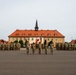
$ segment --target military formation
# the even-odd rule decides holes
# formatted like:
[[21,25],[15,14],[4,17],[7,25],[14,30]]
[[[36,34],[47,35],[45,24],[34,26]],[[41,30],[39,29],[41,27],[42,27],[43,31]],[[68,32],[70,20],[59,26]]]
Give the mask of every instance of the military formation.
[[0,45],[0,50],[20,50],[21,46],[20,43],[13,43],[13,42],[6,44],[5,42],[1,42]]
[[[30,45],[29,41],[25,40],[25,45],[26,53],[29,54],[29,50],[33,51],[32,52],[33,55],[37,49],[38,50],[38,54],[41,54],[41,51],[44,50],[45,52],[45,54],[47,54],[48,46],[48,44],[46,40],[45,39],[43,45],[41,42],[37,43],[34,43],[34,42]],[[21,45],[22,44],[13,42],[6,44],[8,43],[2,42],[0,44],[0,49],[1,51],[6,50],[20,50],[21,46]],[[53,54],[53,47],[54,49],[53,43],[50,43],[49,45],[50,49],[49,47],[50,51],[50,53]]]
[[76,42],[75,44],[65,43],[57,43],[56,45],[56,49],[59,50],[67,50],[71,51],[72,50],[76,50]]
[[36,43],[33,42],[30,46],[29,43],[29,41],[25,40],[27,41],[25,41],[26,53],[29,54],[29,50],[32,50],[32,54],[34,54],[36,50],[38,50],[38,54],[41,54],[41,50],[42,52],[44,49],[46,55],[47,53],[48,48],[50,49],[50,53],[53,54],[54,45],[53,42],[50,42],[49,47],[48,46],[48,44],[46,40],[45,39],[43,44],[40,43],[42,42]]
[[[38,54],[41,54],[44,49],[44,53],[47,54],[47,51],[50,50],[50,54],[53,54],[54,48],[54,44],[52,39],[49,43],[45,40],[44,41],[43,45],[41,42],[37,43],[35,43],[33,42],[30,46],[29,41],[25,40],[25,44],[26,52],[28,55],[30,50],[31,50],[33,55],[35,54],[35,51],[38,51]],[[5,42],[1,42],[3,43],[0,43],[0,50],[20,50],[21,46],[21,44],[20,43],[16,43],[12,42],[7,44]],[[75,44],[65,43],[57,43],[56,46],[56,50],[70,50],[68,51],[72,50],[76,50],[76,42]]]

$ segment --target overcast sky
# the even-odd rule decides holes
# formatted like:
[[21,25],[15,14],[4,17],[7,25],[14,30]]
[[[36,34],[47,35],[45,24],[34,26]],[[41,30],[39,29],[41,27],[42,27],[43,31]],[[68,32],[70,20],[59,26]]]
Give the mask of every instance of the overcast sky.
[[17,29],[34,29],[36,20],[37,18],[38,22],[39,29],[46,29],[53,30],[57,29],[60,32],[65,36],[65,41],[69,42],[72,39],[76,39],[76,0],[0,0],[0,39],[8,40],[8,35],[9,35]]

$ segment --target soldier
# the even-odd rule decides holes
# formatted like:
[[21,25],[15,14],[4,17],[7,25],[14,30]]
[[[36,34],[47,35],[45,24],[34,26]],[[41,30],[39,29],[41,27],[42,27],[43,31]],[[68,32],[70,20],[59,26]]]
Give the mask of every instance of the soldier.
[[44,44],[45,54],[47,54],[47,41],[45,39]]
[[41,54],[41,42],[39,42],[39,54]]
[[3,41],[1,44],[1,50],[3,50]]
[[51,54],[53,54],[53,47],[54,49],[53,38],[50,42],[50,44]]
[[64,43],[62,43],[62,50],[64,50]]
[[69,42],[69,50],[71,50],[71,44]]
[[2,50],[5,50],[5,44],[6,43],[2,42]]
[[74,49],[76,50],[76,42],[74,45]]
[[10,43],[8,43],[8,50],[10,50]]
[[27,41],[26,46],[27,54],[29,54],[29,49],[30,45],[29,47],[29,41]]
[[25,48],[27,44],[27,39],[25,39]]
[[18,50],[20,50],[21,46],[21,44],[19,43],[17,43]]
[[32,46],[32,51],[34,55],[35,49],[35,43],[33,43]]
[[64,43],[65,50],[66,50],[70,49],[67,47],[69,47],[68,43]]
[[71,44],[72,50],[74,50],[74,44]]
[[0,51],[1,49],[1,42],[0,44]]
[[6,50],[8,50],[8,44],[6,44]]
[[10,50],[13,50],[13,42],[11,42],[10,46]]
[[12,46],[12,50],[15,50],[15,43],[13,41]]

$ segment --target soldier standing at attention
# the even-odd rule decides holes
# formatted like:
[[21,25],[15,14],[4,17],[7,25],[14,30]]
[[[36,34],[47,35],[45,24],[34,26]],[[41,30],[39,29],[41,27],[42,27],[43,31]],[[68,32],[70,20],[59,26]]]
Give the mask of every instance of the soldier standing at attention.
[[27,40],[27,39],[25,39],[25,46],[26,48]]
[[29,41],[27,41],[26,46],[27,54],[29,54],[29,49],[30,45],[29,47]]
[[53,42],[53,38],[50,42],[50,44],[51,54],[53,54],[54,45]]
[[39,54],[41,54],[41,42],[39,42]]
[[33,43],[32,46],[32,52],[34,55],[35,49],[35,43]]
[[47,41],[45,39],[44,44],[45,54],[47,54]]

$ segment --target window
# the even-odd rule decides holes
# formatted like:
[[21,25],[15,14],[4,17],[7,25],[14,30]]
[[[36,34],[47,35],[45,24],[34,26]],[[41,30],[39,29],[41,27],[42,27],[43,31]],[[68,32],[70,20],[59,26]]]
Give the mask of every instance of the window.
[[23,37],[25,34],[22,34]]
[[11,39],[14,40],[14,38]]
[[49,37],[48,40],[49,42]]
[[44,36],[44,34],[41,34],[41,36]]
[[38,36],[38,34],[35,34],[35,36]]
[[19,39],[22,40],[22,38]]
[[33,37],[32,40],[34,40]]
[[18,34],[17,32],[16,36],[20,35]]
[[57,34],[54,34],[54,36],[57,36]]
[[30,38],[27,39],[30,40]]
[[26,38],[23,39],[26,40]]
[[47,34],[47,36],[51,36],[51,34]]
[[18,40],[18,38],[15,39]]
[[30,36],[33,34],[28,34]]

